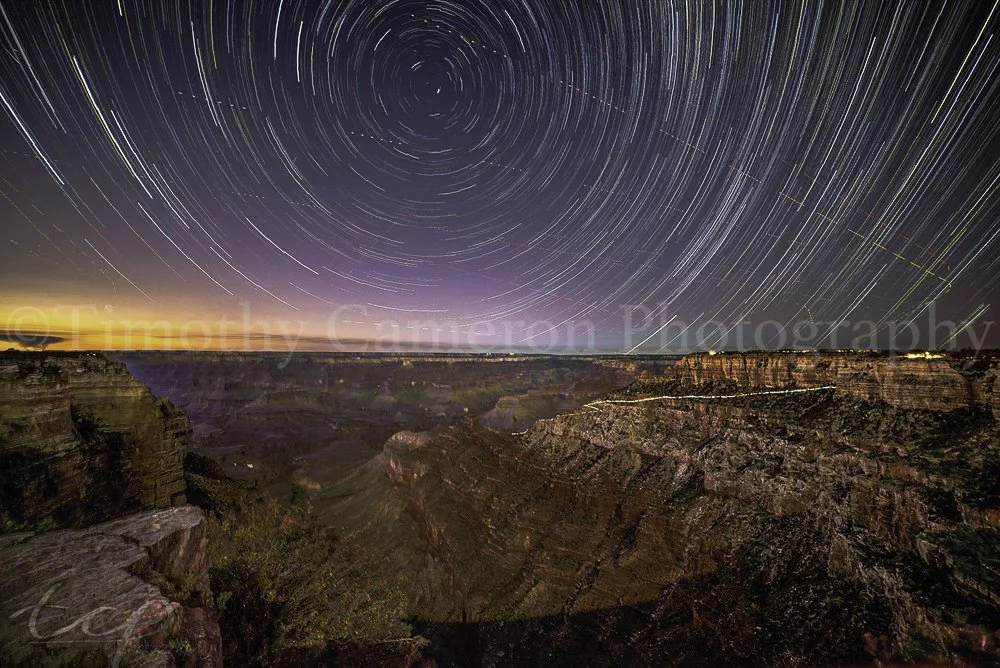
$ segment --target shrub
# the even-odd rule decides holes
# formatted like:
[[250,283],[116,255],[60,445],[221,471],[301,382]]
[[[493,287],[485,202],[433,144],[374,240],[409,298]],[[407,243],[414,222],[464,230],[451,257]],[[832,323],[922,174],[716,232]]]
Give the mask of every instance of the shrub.
[[273,665],[304,651],[324,652],[367,645],[410,635],[410,629],[402,620],[406,612],[407,601],[401,582],[384,582],[374,576],[371,559],[349,541],[338,538],[330,527],[320,525],[302,507],[284,507],[273,498],[266,497],[222,518],[210,517],[208,526],[211,561],[210,573],[228,662],[237,665]]

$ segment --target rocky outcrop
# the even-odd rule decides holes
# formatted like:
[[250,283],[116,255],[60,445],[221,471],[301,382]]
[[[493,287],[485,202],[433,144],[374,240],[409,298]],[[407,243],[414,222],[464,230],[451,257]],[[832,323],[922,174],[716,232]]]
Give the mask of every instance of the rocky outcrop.
[[898,407],[947,411],[975,405],[985,405],[1000,412],[1000,360],[987,353],[978,357],[938,353],[933,354],[839,353],[803,351],[784,353],[730,353],[689,355],[680,360],[666,375],[684,384],[698,386],[727,385],[745,390],[808,387],[834,385],[840,394],[859,399],[885,402]]
[[145,508],[162,508],[185,502],[185,489],[182,466],[190,431],[187,417],[168,400],[155,398],[148,388],[131,376],[122,364],[95,353],[6,353],[0,354],[0,509],[10,521],[30,523],[51,517],[59,526],[81,526]]
[[12,666],[145,665],[221,666],[221,641],[214,613],[202,605],[210,600],[204,514],[194,506],[183,506],[146,512],[79,530],[59,530],[36,535],[21,534],[0,536],[0,664]]
[[430,432],[416,432],[405,430],[393,435],[386,443],[386,450],[400,450],[407,451],[422,447],[426,445],[434,439]]
[[17,527],[73,526],[82,529],[0,535],[0,665],[53,665],[221,665],[221,641],[214,613],[203,605],[210,600],[204,514],[197,508],[186,505],[182,465],[191,428],[185,415],[130,376],[123,365],[96,353],[6,353],[0,355],[0,505],[6,530]]
[[[521,436],[484,431],[475,420],[417,437],[393,438],[375,462],[382,467],[359,472],[358,495],[345,500],[337,517],[369,544],[383,547],[392,572],[408,572],[416,618],[435,622],[423,630],[432,638],[432,655],[443,665],[575,665],[580,663],[637,663],[642,665],[840,665],[872,661],[1000,662],[1000,428],[993,412],[995,393],[986,379],[992,366],[977,371],[936,360],[901,361],[897,369],[875,357],[861,360],[826,356],[830,366],[804,366],[800,357],[705,356],[702,366],[689,358],[676,374],[658,374],[631,388],[634,397],[648,390],[683,389],[695,395],[739,394],[761,388],[845,387],[805,393],[593,405],[539,423]],[[433,655],[433,648],[474,647],[473,656]],[[898,380],[910,372],[924,375],[915,385]],[[850,374],[872,373],[872,382]]]

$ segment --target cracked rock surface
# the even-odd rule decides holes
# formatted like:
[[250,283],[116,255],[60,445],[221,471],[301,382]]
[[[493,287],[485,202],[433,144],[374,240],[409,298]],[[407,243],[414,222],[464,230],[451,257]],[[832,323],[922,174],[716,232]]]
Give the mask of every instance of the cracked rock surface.
[[140,665],[157,666],[188,665],[221,666],[221,641],[213,613],[197,605],[208,598],[207,544],[203,511],[191,505],[139,513],[79,530],[60,530],[37,534],[15,534],[0,537],[0,664],[32,666]]

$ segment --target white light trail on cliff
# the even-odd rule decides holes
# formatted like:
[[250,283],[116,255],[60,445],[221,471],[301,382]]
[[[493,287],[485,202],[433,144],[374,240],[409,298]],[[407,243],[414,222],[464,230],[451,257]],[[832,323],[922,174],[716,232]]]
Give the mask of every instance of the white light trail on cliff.
[[769,395],[791,394],[836,389],[835,385],[781,390],[771,390],[756,392],[722,395],[665,395],[632,400],[597,400],[584,405],[583,408],[594,408],[601,404],[637,404],[661,400],[680,399],[728,399]]

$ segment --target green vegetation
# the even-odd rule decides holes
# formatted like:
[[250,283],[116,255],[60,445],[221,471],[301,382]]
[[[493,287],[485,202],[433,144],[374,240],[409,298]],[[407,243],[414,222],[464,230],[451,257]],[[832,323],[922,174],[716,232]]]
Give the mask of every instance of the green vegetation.
[[51,517],[46,517],[37,522],[25,522],[19,521],[12,517],[6,512],[0,512],[0,534],[20,533],[24,532],[41,533],[58,529],[59,527],[56,521]]
[[357,653],[358,648],[392,642],[410,645],[415,652],[418,640],[410,637],[410,627],[401,621],[406,615],[407,599],[401,582],[384,582],[375,577],[372,561],[363,551],[318,522],[302,507],[285,507],[271,497],[263,497],[221,517],[214,515],[209,518],[210,576],[222,632],[225,658],[230,665],[274,665],[295,663],[304,659]]
[[179,664],[184,665],[194,656],[194,648],[189,639],[181,636],[174,636],[169,638],[166,644],[168,649],[175,658]]

